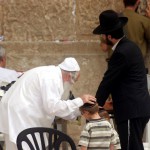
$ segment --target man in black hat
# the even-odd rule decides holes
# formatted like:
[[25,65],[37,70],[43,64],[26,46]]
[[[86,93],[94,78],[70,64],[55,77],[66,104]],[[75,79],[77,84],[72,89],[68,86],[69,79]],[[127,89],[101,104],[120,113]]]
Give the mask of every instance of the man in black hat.
[[122,150],[144,150],[142,140],[143,132],[146,125],[149,120],[150,116],[150,98],[147,87],[147,82],[146,73],[145,69],[144,62],[141,51],[136,44],[132,42],[126,38],[123,31],[123,27],[127,22],[129,18],[123,17],[119,17],[115,11],[111,10],[107,10],[102,12],[99,17],[100,25],[94,29],[93,33],[97,34],[102,36],[103,40],[105,40],[107,44],[112,46],[113,54],[112,54],[108,63],[108,68],[104,75],[104,76],[100,84],[96,93],[96,97],[98,102],[100,106],[103,106],[110,93],[112,95],[115,119],[120,139]]

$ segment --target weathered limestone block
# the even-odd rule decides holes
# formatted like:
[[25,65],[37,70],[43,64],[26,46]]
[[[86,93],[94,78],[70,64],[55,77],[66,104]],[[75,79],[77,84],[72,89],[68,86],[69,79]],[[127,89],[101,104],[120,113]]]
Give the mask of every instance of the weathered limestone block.
[[35,0],[29,1],[24,0],[20,1],[14,0],[15,1],[10,1],[4,2],[1,6],[3,10],[3,29],[3,33],[5,36],[5,40],[8,41],[52,41],[57,39],[62,40],[70,39],[69,40],[73,39],[75,30],[74,25],[73,6],[73,2],[72,0],[66,1],[68,0],[57,1],[59,0],[48,1],[50,0],[42,1],[33,1]]
[[106,68],[106,61],[105,63],[106,54],[105,54],[99,50],[99,43],[95,42],[63,42],[59,43],[53,42],[37,42],[39,43],[31,42],[3,42],[2,44],[7,50],[7,64],[8,68],[14,68],[17,70],[21,71],[25,71],[34,67],[45,65],[56,64],[60,63],[65,57],[75,57],[79,63],[81,68],[81,74],[80,79],[77,83],[74,88],[76,95],[79,95],[84,93],[88,93],[95,94],[95,91],[98,85],[98,83],[101,79]]
[[106,9],[114,9],[121,12],[122,4],[122,0],[93,0],[95,1],[89,0],[68,0],[70,1],[64,0],[60,0],[48,1],[50,0],[42,1],[36,1],[34,0],[30,1],[24,0],[20,1],[14,0],[1,0],[0,5],[0,11],[1,9],[0,22],[1,22],[0,29],[1,34],[4,34],[6,41],[42,41],[65,40],[76,40],[76,38],[80,39],[80,40],[84,39],[89,40],[93,37],[95,39],[92,35],[92,31],[98,21],[98,16],[100,12]]

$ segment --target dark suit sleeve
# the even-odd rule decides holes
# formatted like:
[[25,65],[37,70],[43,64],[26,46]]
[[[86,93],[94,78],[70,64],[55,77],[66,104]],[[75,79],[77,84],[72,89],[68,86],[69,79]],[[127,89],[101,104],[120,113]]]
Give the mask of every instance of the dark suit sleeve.
[[124,72],[127,65],[127,63],[124,55],[120,53],[114,52],[114,53],[111,58],[108,64],[108,68],[104,75],[104,76],[100,84],[96,93],[97,102],[98,102],[100,106],[103,106],[108,97],[112,90],[114,86],[117,86],[117,84],[121,78],[121,74]]

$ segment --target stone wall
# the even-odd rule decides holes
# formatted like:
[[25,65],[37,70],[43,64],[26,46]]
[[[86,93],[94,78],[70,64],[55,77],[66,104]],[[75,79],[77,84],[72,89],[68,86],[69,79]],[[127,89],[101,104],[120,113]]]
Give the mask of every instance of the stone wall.
[[[25,71],[29,69],[37,66],[53,64],[57,64],[62,61],[66,57],[70,56],[76,58],[79,63],[81,67],[81,76],[79,80],[74,87],[73,91],[76,96],[80,95],[84,93],[89,93],[95,95],[96,90],[106,68],[106,64],[105,60],[107,55],[100,50],[99,41],[99,36],[93,35],[92,32],[94,28],[98,25],[98,17],[100,12],[107,9],[113,9],[119,12],[121,12],[123,8],[122,0],[0,0],[0,35],[4,35],[4,41],[0,42],[0,44],[6,48],[7,52],[7,67],[13,69],[21,71]],[[77,133],[80,133],[81,125],[75,122],[74,126],[72,123],[68,125],[70,134],[73,137],[74,132],[71,132],[71,129],[75,127],[79,132],[74,133],[78,135],[75,136],[76,142],[80,136]]]
[[7,67],[21,71],[24,71],[37,66],[53,64],[57,64],[62,61],[66,57],[71,56],[75,57],[78,61],[81,67],[81,77],[75,87],[75,92],[77,96],[83,93],[88,93],[95,94],[98,84],[102,77],[106,67],[106,61],[105,63],[106,54],[100,51],[99,42],[99,36],[92,35],[92,31],[98,24],[98,17],[100,12],[106,9],[114,9],[120,12],[123,7],[122,4],[122,0],[39,0],[0,0],[0,35],[4,35],[4,41],[0,42],[7,50]]

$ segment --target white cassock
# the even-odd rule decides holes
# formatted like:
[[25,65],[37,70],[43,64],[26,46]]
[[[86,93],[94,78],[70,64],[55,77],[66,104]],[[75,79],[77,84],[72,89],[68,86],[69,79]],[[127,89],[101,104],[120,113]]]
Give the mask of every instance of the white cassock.
[[18,134],[23,130],[27,128],[34,127],[50,127],[56,115],[61,118],[66,117],[68,119],[75,119],[77,116],[78,108],[84,104],[81,98],[77,98],[73,100],[61,101],[61,97],[64,91],[63,86],[62,76],[60,68],[57,66],[41,66],[43,67],[38,67],[30,70],[24,73],[14,84],[6,93],[2,99],[0,105],[0,131],[8,135],[11,142],[16,143],[16,139]]

